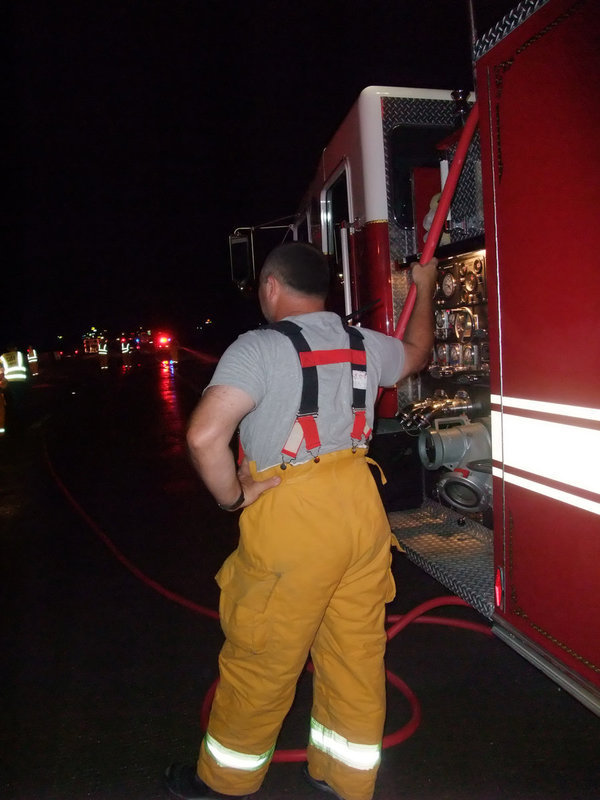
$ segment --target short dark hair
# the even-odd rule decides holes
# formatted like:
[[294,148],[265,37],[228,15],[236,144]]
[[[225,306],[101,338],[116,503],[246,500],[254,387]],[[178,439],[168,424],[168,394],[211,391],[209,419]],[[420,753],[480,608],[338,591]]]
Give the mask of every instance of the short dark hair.
[[261,280],[273,274],[284,285],[300,293],[325,298],[329,290],[330,277],[328,262],[321,250],[312,244],[303,242],[293,242],[280,245],[272,250],[267,257],[261,271]]

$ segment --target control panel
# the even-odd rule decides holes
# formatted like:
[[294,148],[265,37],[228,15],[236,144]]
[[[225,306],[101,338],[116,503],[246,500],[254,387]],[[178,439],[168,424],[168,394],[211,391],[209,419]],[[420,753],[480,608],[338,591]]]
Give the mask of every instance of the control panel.
[[485,250],[476,251],[441,259],[438,266],[438,277],[435,298],[435,341],[429,371],[433,378],[454,378],[460,383],[477,383],[486,380],[489,375],[489,354],[486,269]]

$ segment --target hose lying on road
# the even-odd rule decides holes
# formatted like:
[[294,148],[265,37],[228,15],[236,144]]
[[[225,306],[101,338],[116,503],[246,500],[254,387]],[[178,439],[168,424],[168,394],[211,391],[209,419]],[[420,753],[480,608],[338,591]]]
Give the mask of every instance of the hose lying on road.
[[[219,620],[218,612],[198,604],[168,589],[142,571],[125,556],[96,522],[89,515],[71,493],[58,474],[50,458],[46,442],[44,442],[45,457],[50,472],[57,486],[70,504],[105,545],[114,557],[140,581],[169,600],[178,604],[196,613]],[[435,608],[452,605],[469,607],[467,603],[456,596],[444,596],[424,602],[405,615],[389,615],[386,621],[391,624],[387,631],[387,639],[391,640],[411,622],[452,626],[491,635],[491,629],[485,625],[464,620],[441,617],[423,617],[425,613]],[[403,727],[383,738],[383,747],[388,748],[406,740],[418,729],[421,719],[421,708],[417,697],[407,684],[390,670],[386,670],[387,681],[403,694],[411,707],[411,718]],[[306,749],[296,749],[294,750],[277,750],[272,759],[276,762],[294,762],[306,760]],[[211,705],[218,682],[218,678],[209,689],[204,699],[201,710],[201,724],[206,730]],[[309,662],[308,668],[313,669]]]

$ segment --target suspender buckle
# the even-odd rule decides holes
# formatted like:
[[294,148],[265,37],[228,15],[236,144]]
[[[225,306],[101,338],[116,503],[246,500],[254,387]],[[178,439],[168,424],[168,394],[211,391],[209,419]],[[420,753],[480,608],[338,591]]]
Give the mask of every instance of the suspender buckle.
[[307,451],[310,455],[312,458],[314,463],[318,464],[320,461],[320,447],[319,445],[316,452],[316,456],[313,451],[314,450],[308,450],[307,448]]

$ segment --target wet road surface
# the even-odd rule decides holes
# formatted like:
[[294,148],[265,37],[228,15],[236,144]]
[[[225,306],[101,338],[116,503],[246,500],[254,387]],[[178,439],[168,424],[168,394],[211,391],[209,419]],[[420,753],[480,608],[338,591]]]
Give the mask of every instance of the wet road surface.
[[[223,638],[214,614],[219,598],[213,576],[236,542],[236,515],[221,513],[194,476],[183,445],[185,422],[213,369],[210,359],[201,360],[187,352],[176,365],[148,358],[126,371],[116,358],[104,372],[92,357],[46,363],[28,395],[21,434],[0,440],[0,530],[2,538],[3,640],[3,691],[0,796],[9,800],[158,800],[167,797],[160,778],[170,760],[194,761],[201,736],[200,709],[216,674],[216,658]],[[472,631],[437,625],[412,624],[389,643],[388,670],[405,680],[420,701],[422,720],[413,736],[385,750],[375,800],[595,800],[600,797],[600,720],[497,639]],[[403,615],[422,602],[448,592],[398,554],[393,565],[399,591],[389,613]],[[258,798],[312,798],[323,795],[303,783],[298,762],[273,763]],[[310,679],[307,673],[300,682],[297,699],[282,732],[278,748],[296,750],[305,747],[310,707]],[[390,684],[387,735],[402,729],[412,717],[409,702]],[[486,624],[473,610],[447,607],[438,614]]]

